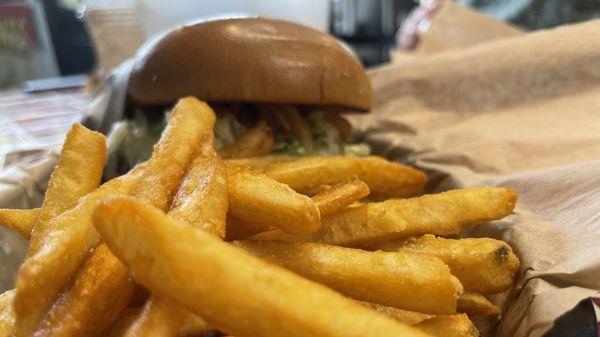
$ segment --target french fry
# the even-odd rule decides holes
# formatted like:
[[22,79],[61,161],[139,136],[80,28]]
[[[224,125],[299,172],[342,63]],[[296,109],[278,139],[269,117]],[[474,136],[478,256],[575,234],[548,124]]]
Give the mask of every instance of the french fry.
[[147,202],[164,209],[168,206],[205,131],[211,130],[215,120],[214,112],[205,104],[194,98],[184,98],[179,101],[173,110],[168,124],[159,141],[155,146],[151,158],[127,175],[115,179],[81,199],[76,207],[56,218],[50,224],[50,229],[42,245],[44,249],[27,259],[20,268],[15,301],[15,309],[17,314],[16,337],[28,336],[35,329],[59,291],[64,286],[80,264],[87,256],[87,252],[98,244],[99,238],[91,223],[90,215],[98,199],[104,196],[130,193]]
[[110,337],[123,337],[129,328],[131,326],[142,310],[142,308],[138,307],[128,307],[123,310],[119,315],[113,326],[107,336]]
[[376,157],[330,156],[332,157],[303,157],[294,161],[271,164],[264,169],[265,174],[278,181],[288,185],[295,190],[309,195],[317,193],[320,186],[334,184],[348,179],[354,176],[368,184],[372,197],[392,197],[396,198],[411,197],[420,194],[426,182],[426,177],[423,173],[412,168]]
[[15,231],[25,239],[29,239],[37,218],[40,211],[39,207],[34,209],[29,209],[25,210],[17,209],[0,209],[0,226],[11,229]]
[[189,314],[183,324],[179,333],[179,336],[201,336],[205,332],[210,329],[207,323],[200,317],[194,314]]
[[228,171],[229,213],[232,218],[245,220],[245,222],[268,226],[276,226],[289,233],[302,235],[315,232],[320,227],[320,218],[319,211],[316,205],[309,197],[299,194],[284,184],[278,182],[260,173],[241,169],[233,169]]
[[[194,155],[197,147],[205,133],[213,128],[216,118],[215,114],[207,104],[192,97],[188,97],[179,100],[173,110],[168,124],[159,141],[154,147],[151,158],[147,162],[147,168],[142,179],[145,183],[135,187],[131,193],[135,197],[145,200],[156,207],[163,209],[168,208],[185,172],[187,167]],[[156,188],[147,188],[147,184],[154,185]]]
[[489,300],[482,295],[474,292],[467,291],[460,295],[457,304],[457,311],[463,313],[470,315],[499,316],[500,314],[500,309],[489,301]]
[[516,200],[516,193],[506,188],[494,187],[496,188],[475,188],[456,190],[408,199],[393,199],[382,202],[370,203],[356,207],[352,207],[333,215],[323,218],[321,228],[315,235],[316,241],[330,244],[346,246],[372,246],[382,242],[430,233],[438,235],[458,234],[464,226],[473,225],[502,218],[512,213]]
[[65,286],[81,262],[87,257],[90,250],[98,244],[99,237],[91,222],[91,214],[98,200],[105,196],[120,194],[125,194],[129,192],[139,177],[141,169],[137,169],[128,174],[112,180],[104,184],[99,188],[82,198],[76,207],[64,213],[50,222],[51,229],[41,244],[41,249],[35,254],[27,258],[20,267],[16,287],[16,293],[14,303],[17,318],[15,328],[15,337],[28,336],[35,330],[49,307],[58,294],[61,288]]
[[125,337],[148,337],[153,336],[160,337],[177,336],[188,314],[187,310],[168,298],[153,294],[137,317],[134,319],[129,327],[123,335]]
[[[509,289],[512,285],[519,268],[519,260],[507,243],[503,241],[489,238],[479,238],[449,239],[437,237],[433,235],[426,235],[419,238],[412,239],[392,250],[419,253],[435,256],[441,259],[451,268],[452,272],[462,283],[465,289],[486,294],[495,294]],[[379,249],[389,250],[393,245],[388,247],[380,246]]]
[[369,193],[369,188],[367,184],[354,177],[344,182],[339,183],[312,197],[318,208],[321,216],[325,216],[336,213],[343,209],[354,202],[366,197]]
[[237,139],[235,143],[225,147],[219,152],[220,156],[224,159],[231,158],[246,158],[260,156],[270,154],[273,148],[274,142],[272,131],[264,120],[261,120],[252,128],[248,130]]
[[262,223],[258,223],[241,220],[229,214],[226,224],[226,239],[227,241],[243,239],[248,239],[251,237],[255,237],[267,232],[278,233],[274,236],[289,237],[299,237],[296,235],[287,233],[276,227],[277,226]]
[[223,160],[228,168],[244,168],[261,172],[270,165],[276,163],[280,163],[291,162],[300,158],[299,156],[294,155],[272,154],[263,156],[241,159],[229,159]]
[[89,259],[83,264],[74,279],[74,283],[60,296],[42,322],[36,332],[36,336],[60,337],[69,336],[99,336],[108,332],[121,311],[128,303],[133,293],[133,285],[129,278],[128,270],[110,251],[106,245],[100,244]]
[[428,336],[426,334],[362,306],[325,287],[254,257],[206,233],[166,215],[157,209],[128,197],[112,197],[97,206],[94,217],[96,227],[113,252],[128,266],[134,279],[154,292],[167,296],[180,303],[205,319],[212,326],[238,337],[299,336],[347,337],[371,335],[412,336]]
[[41,209],[31,234],[27,255],[31,256],[37,252],[40,247],[42,241],[51,229],[49,224],[52,219],[75,206],[80,198],[98,187],[102,176],[104,166],[107,156],[106,140],[104,135],[90,130],[79,124],[74,124],[68,133],[64,142],[58,162],[51,176]]
[[211,130],[203,136],[199,152],[192,162],[173,201],[169,214],[174,217],[198,227],[220,238],[225,238],[225,222],[228,206],[227,171],[225,166],[215,151],[215,142],[214,135]]
[[13,306],[13,302],[15,291],[13,290],[8,290],[1,294],[0,295],[0,337],[12,337],[13,335],[15,320],[15,315]]
[[414,326],[436,337],[478,337],[479,333],[477,329],[465,314],[458,314],[456,315],[444,315],[436,316],[421,322]]
[[[225,223],[228,206],[227,183],[227,172],[224,164],[216,153],[214,135],[212,131],[208,131],[203,138],[198,154],[191,164],[174,199],[168,214],[174,218],[200,228],[222,239],[225,234]],[[156,336],[161,337],[176,337],[189,314],[188,310],[181,307],[176,303],[167,298],[153,294],[150,298],[130,329],[126,332],[125,336],[130,337]]]
[[425,314],[417,312],[405,310],[393,307],[383,306],[378,304],[367,302],[361,301],[357,302],[368,307],[376,311],[384,314],[399,321],[409,325],[414,325],[430,318],[434,317],[434,315]]
[[309,279],[326,285],[355,299],[430,314],[451,314],[456,312],[456,303],[458,296],[462,291],[462,287],[458,280],[451,274],[449,268],[439,259],[423,255],[376,251],[376,252],[311,243],[264,242],[250,241],[239,241],[234,244],[252,254],[297,273]]
[[289,234],[279,229],[274,229],[263,231],[261,231],[265,228],[258,228],[258,234],[250,235],[241,235],[237,237],[245,240],[256,241],[271,241],[294,242],[311,242],[311,236],[301,236]]

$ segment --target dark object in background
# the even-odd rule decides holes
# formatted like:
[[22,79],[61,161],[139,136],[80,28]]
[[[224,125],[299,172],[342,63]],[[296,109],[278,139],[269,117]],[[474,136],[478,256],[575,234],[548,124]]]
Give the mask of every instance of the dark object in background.
[[401,0],[372,0],[368,1],[358,0],[333,0],[331,8],[330,32],[350,45],[361,59],[365,66],[372,66],[389,61],[389,50],[394,44],[394,36],[403,18],[416,6],[418,2]]
[[95,67],[96,59],[93,44],[88,33],[84,22],[77,17],[75,11],[64,7],[56,0],[43,0],[43,7],[46,15],[47,23],[55,53],[55,55],[60,71],[60,75],[70,75],[87,73]]
[[580,22],[600,17],[600,1],[596,0],[485,0],[463,0],[459,3],[470,6],[494,18],[504,21],[510,22],[516,25],[530,30],[534,30],[554,27],[559,25]]
[[600,308],[600,299],[588,298],[578,303],[578,305],[555,320],[552,328],[542,337],[596,337],[600,336],[600,331],[598,330],[600,326],[598,321],[600,318],[597,318],[595,314],[595,306]]

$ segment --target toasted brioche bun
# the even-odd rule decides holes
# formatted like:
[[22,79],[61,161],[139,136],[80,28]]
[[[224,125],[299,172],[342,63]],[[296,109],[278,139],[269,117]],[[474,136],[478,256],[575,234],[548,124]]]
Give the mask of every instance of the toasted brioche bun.
[[332,36],[298,24],[280,20],[257,18],[236,18],[207,21],[183,26],[167,33],[143,46],[136,56],[134,68],[130,78],[128,93],[135,102],[142,105],[157,105],[174,103],[179,97],[190,95],[211,102],[235,102],[278,103],[342,107],[357,110],[369,110],[372,102],[372,93],[368,77],[359,61],[350,50]]

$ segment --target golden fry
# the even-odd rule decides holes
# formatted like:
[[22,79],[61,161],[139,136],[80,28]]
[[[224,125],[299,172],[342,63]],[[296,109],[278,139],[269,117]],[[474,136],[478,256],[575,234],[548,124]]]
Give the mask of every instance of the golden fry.
[[369,188],[367,184],[356,178],[353,178],[349,180],[335,185],[327,189],[312,197],[313,201],[316,203],[322,217],[339,212],[340,211],[349,205],[365,197],[369,194]]
[[34,209],[23,210],[19,209],[0,209],[0,226],[11,229],[15,231],[21,235],[24,239],[29,239],[37,218],[40,211],[39,207]]
[[123,335],[125,337],[148,337],[152,336],[161,337],[177,336],[188,314],[187,310],[171,300],[165,297],[160,297],[156,295],[152,295],[151,299],[147,302],[144,308],[135,319]]
[[17,317],[15,331],[16,337],[27,336],[34,330],[59,292],[61,288],[65,286],[82,261],[88,256],[88,252],[98,244],[99,237],[91,222],[91,215],[97,201],[106,196],[118,194],[125,194],[129,192],[139,177],[140,169],[115,179],[111,180],[81,199],[77,206],[51,221],[49,225],[51,229],[43,241],[40,250],[35,254],[27,258],[20,267],[16,287],[16,292],[14,304]]
[[451,314],[456,312],[456,303],[458,296],[463,290],[459,282],[450,272],[449,268],[439,259],[423,255],[376,251],[376,252],[311,243],[239,241],[234,244],[254,255],[281,266],[314,281],[324,284],[355,299],[431,314]]
[[90,258],[82,266],[75,276],[73,284],[59,298],[54,304],[40,325],[35,334],[39,336],[57,337],[74,336],[84,336],[88,337],[99,336],[109,331],[122,309],[126,307],[133,294],[134,287],[129,278],[128,270],[110,251],[106,245],[102,244],[95,249]]
[[324,243],[347,246],[368,246],[391,240],[429,233],[440,235],[456,234],[460,232],[464,226],[473,225],[502,218],[512,213],[516,200],[516,194],[509,189],[497,187],[495,188],[476,188],[456,190],[408,199],[393,199],[382,202],[366,204],[362,206],[352,207],[333,215],[323,218],[321,228],[315,236],[316,240]]
[[129,267],[133,277],[150,290],[170,297],[204,318],[213,326],[237,337],[298,336],[346,337],[371,335],[414,336],[428,336],[421,332],[362,306],[325,287],[265,262],[189,225],[171,218],[156,208],[127,197],[113,197],[98,205],[94,217],[96,227],[113,252]]
[[303,157],[294,161],[272,164],[265,168],[265,174],[278,181],[286,184],[301,193],[310,194],[316,194],[320,186],[334,184],[349,179],[354,176],[363,181],[369,186],[372,197],[410,197],[420,194],[426,182],[426,177],[423,173],[412,168],[376,157],[330,156],[332,157]]
[[418,328],[436,337],[478,337],[479,333],[477,329],[465,314],[459,314],[455,315],[446,315],[436,316],[415,325]]
[[378,304],[367,302],[359,301],[359,303],[364,305],[376,311],[384,314],[399,321],[409,325],[414,325],[421,322],[433,317],[433,315],[425,314],[417,312],[411,311],[406,310],[393,307],[383,306]]
[[27,259],[20,269],[17,284],[17,294],[15,300],[15,308],[17,315],[16,337],[28,336],[36,327],[51,303],[82,261],[87,257],[87,252],[98,243],[98,235],[91,224],[90,214],[98,199],[104,196],[131,192],[135,196],[158,207],[167,208],[204,133],[212,129],[216,117],[210,107],[194,98],[185,98],[180,100],[173,110],[168,124],[159,141],[155,146],[151,158],[127,175],[117,178],[81,199],[76,207],[50,222],[50,230],[43,243],[44,249]]
[[270,165],[275,163],[279,163],[290,162],[296,160],[301,157],[294,155],[273,154],[269,155],[262,156],[243,159],[228,159],[224,161],[227,167],[231,169],[236,168],[244,168],[253,170],[261,172]]
[[120,314],[107,336],[110,337],[123,337],[129,328],[133,323],[140,313],[143,308],[137,307],[130,307],[124,309]]
[[203,137],[200,149],[187,172],[172,203],[169,215],[203,229],[223,239],[225,235],[225,222],[228,206],[227,175],[226,167],[215,151],[215,140],[214,135],[211,130]]
[[[171,217],[203,229],[208,233],[212,234],[222,239],[225,234],[225,224],[228,206],[227,183],[227,172],[224,164],[216,153],[214,133],[209,130],[204,136],[198,152],[183,180],[169,212]],[[153,294],[147,302],[144,309],[124,336],[134,337],[153,336],[162,337],[173,337],[177,335],[189,314],[188,310],[181,307],[168,298]]]
[[49,224],[52,219],[75,206],[80,198],[97,188],[101,179],[107,155],[106,140],[104,135],[90,130],[79,124],[74,124],[68,133],[64,142],[58,162],[51,176],[41,209],[31,234],[28,251],[28,256],[35,254],[40,247],[42,241],[51,229]]
[[179,336],[201,336],[205,332],[210,329],[207,323],[200,317],[194,314],[189,314],[186,319],[181,328],[179,332]]
[[215,114],[207,104],[192,97],[187,97],[179,100],[173,109],[167,126],[158,142],[154,147],[151,158],[146,163],[147,168],[141,180],[143,183],[138,184],[131,193],[135,197],[142,199],[161,209],[168,208],[185,172],[188,165],[192,159],[202,138],[208,131],[212,131],[216,118]]
[[261,231],[265,228],[258,228],[258,234],[249,235],[243,235],[233,238],[234,240],[238,238],[244,238],[244,240],[259,241],[271,241],[294,242],[310,242],[312,238],[309,234],[309,236],[302,236],[294,235],[284,232],[279,229],[274,229],[263,231]]
[[15,315],[14,311],[13,302],[15,291],[13,290],[8,290],[1,294],[0,295],[0,337],[12,337],[13,335],[15,320]]
[[474,292],[467,291],[460,295],[457,304],[457,311],[463,313],[470,315],[496,316],[500,315],[500,309],[489,301],[489,300],[482,295]]
[[272,131],[264,120],[261,120],[252,128],[248,130],[237,139],[235,143],[225,147],[219,152],[222,159],[234,158],[246,158],[260,156],[270,154],[273,148],[274,142]]
[[[420,253],[435,256],[441,259],[451,268],[452,272],[461,282],[466,289],[486,294],[495,294],[509,289],[512,285],[519,268],[519,260],[510,246],[506,242],[489,238],[479,238],[449,239],[436,237],[432,235],[426,235],[417,239],[410,239],[398,248],[401,251]],[[384,247],[379,248],[389,250]]]
[[229,198],[229,214],[232,218],[241,219],[245,222],[268,226],[276,226],[291,234],[309,234],[314,232],[320,227],[320,218],[319,211],[316,205],[309,197],[299,194],[284,184],[278,182],[260,173],[244,170],[229,170],[228,182]]

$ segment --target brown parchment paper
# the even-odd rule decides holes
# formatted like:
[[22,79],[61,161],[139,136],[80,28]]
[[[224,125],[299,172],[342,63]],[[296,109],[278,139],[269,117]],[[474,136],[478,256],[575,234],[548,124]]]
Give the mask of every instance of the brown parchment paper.
[[428,187],[430,191],[477,185],[498,185],[511,187],[518,191],[519,199],[515,214],[502,221],[473,228],[463,235],[497,237],[508,241],[518,251],[522,264],[520,279],[514,290],[495,299],[503,308],[503,319],[497,326],[485,331],[485,335],[501,337],[540,336],[551,327],[553,320],[584,298],[599,293],[600,282],[600,20],[503,39],[463,49],[423,57],[377,69],[370,73],[375,96],[375,107],[372,114],[349,116],[359,138],[371,144],[375,153],[400,161],[408,162],[428,172],[431,178]]
[[433,18],[425,23],[426,29],[420,36],[419,42],[414,53],[423,54],[428,54],[469,47],[481,43],[508,37],[512,37],[522,35],[523,31],[507,23],[496,20],[468,7],[459,4],[453,1],[445,1],[441,3],[439,8],[434,14]]

